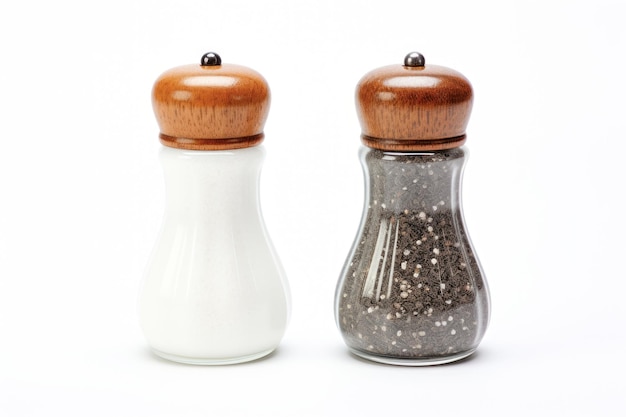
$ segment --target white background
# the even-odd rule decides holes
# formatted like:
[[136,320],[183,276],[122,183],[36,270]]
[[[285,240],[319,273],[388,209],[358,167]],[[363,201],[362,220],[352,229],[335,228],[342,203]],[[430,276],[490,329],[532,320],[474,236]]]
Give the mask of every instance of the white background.
[[[0,14],[0,416],[157,416],[494,415],[623,415],[626,337],[625,128],[626,11],[623,1],[270,1],[42,1],[2,2]],[[371,364],[349,356],[333,320],[333,299],[336,282],[361,217],[363,179],[357,156],[360,130],[354,109],[354,88],[361,75],[376,67],[399,62],[411,50],[422,51],[428,62],[455,68],[471,79],[475,92],[474,110],[467,132],[471,154],[465,176],[465,212],[472,239],[487,274],[493,301],[492,322],[476,356],[459,364],[425,368],[404,368]],[[263,361],[228,367],[188,367],[159,360],[149,352],[138,325],[136,303],[141,277],[160,224],[164,199],[157,128],[150,102],[151,85],[160,73],[174,66],[196,62],[208,50],[218,51],[225,62],[247,65],[264,74],[272,89],[272,107],[265,131],[267,155],[262,178],[262,202],[267,225],[288,274],[293,296],[293,318],[278,352]]]

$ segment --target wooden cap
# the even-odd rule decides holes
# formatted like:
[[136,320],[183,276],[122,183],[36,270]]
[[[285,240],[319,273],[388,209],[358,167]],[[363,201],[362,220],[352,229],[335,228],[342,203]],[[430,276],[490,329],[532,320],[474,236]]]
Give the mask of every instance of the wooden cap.
[[152,92],[153,107],[161,132],[160,137],[161,143],[169,147],[198,150],[213,150],[234,149],[255,146],[263,140],[263,129],[269,111],[270,95],[268,84],[260,74],[247,67],[230,64],[222,64],[219,55],[207,52],[202,58],[200,64],[176,67],[165,72],[156,80]]
[[454,148],[462,145],[465,141],[465,131],[471,111],[473,99],[472,87],[467,79],[457,71],[445,67],[425,64],[424,56],[414,52],[406,55],[404,65],[392,65],[376,69],[366,74],[358,83],[356,93],[356,102],[357,112],[362,128],[362,141],[366,146],[383,150],[411,151],[438,150]]

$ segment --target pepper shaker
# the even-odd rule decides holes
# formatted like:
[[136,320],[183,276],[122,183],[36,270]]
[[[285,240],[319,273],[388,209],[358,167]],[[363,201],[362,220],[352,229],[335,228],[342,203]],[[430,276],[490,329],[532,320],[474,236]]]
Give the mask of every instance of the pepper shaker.
[[286,328],[290,307],[288,287],[284,272],[267,233],[260,209],[259,178],[265,151],[261,143],[264,137],[263,128],[269,111],[270,95],[268,84],[260,74],[247,67],[222,63],[218,54],[208,53],[203,56],[199,65],[187,65],[168,70],[157,79],[152,90],[152,103],[160,129],[160,160],[164,171],[166,190],[166,207],[161,231],[145,273],[139,304],[141,328],[155,354],[172,361],[194,364],[229,364],[249,361],[268,355],[278,346]]
[[426,64],[423,55],[415,52],[406,55],[403,65],[391,65],[371,71],[359,81],[356,92],[357,112],[362,129],[360,157],[365,176],[365,206],[360,227],[340,277],[335,296],[335,319],[342,335],[351,352],[365,359],[388,364],[416,366],[442,364],[462,359],[474,353],[484,334],[490,317],[490,299],[486,281],[467,232],[462,211],[461,184],[467,152],[463,146],[473,100],[472,86],[463,75],[449,68]]

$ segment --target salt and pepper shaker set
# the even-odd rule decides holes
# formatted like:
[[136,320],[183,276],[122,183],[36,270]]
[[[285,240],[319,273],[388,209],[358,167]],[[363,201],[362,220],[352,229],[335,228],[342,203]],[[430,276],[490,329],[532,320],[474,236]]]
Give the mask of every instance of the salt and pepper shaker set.
[[[472,87],[463,75],[448,68],[426,64],[422,54],[409,53],[402,64],[383,67],[366,74],[357,85],[357,111],[363,132],[360,155],[365,177],[365,208],[360,227],[340,277],[335,296],[335,317],[343,338],[353,354],[376,362],[413,366],[443,364],[471,356],[480,342],[489,322],[489,296],[487,285],[464,224],[461,200],[462,173],[465,162],[465,130],[472,107]],[[266,356],[278,346],[290,317],[289,285],[264,225],[259,202],[259,176],[265,152],[261,144],[270,101],[268,84],[259,73],[242,66],[222,63],[217,53],[203,55],[200,65],[187,65],[168,70],[155,81],[152,98],[163,147],[160,153],[166,184],[166,207],[162,228],[145,275],[140,296],[140,323],[151,349],[161,357],[178,362],[210,365],[242,363]]]

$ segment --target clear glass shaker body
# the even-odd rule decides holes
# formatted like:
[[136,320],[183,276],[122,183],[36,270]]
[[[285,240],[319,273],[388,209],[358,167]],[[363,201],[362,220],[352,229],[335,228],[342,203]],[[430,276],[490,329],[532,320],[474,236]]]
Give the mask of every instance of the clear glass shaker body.
[[465,228],[461,200],[461,184],[466,155],[464,147],[434,152],[390,152],[362,147],[360,153],[365,179],[365,206],[360,228],[340,277],[335,296],[335,314],[337,324],[346,343],[354,354],[378,362],[402,365],[431,365],[456,361],[473,353],[484,335],[490,316],[490,300],[486,281]]

